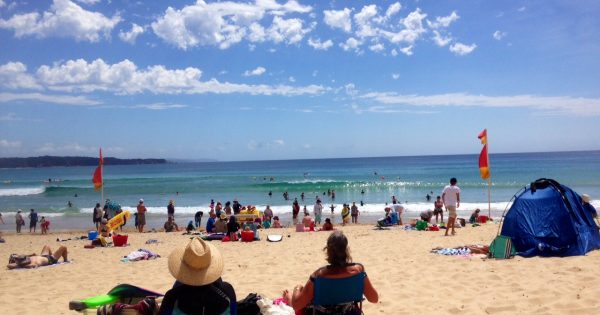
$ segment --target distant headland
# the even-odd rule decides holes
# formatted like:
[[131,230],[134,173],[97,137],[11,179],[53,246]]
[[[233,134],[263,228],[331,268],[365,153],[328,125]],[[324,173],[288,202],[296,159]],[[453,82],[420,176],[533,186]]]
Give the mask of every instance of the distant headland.
[[[0,158],[0,168],[34,168],[60,166],[97,166],[99,162],[98,157],[57,156],[40,156],[38,157],[34,157],[18,158],[14,157],[10,158]],[[126,165],[149,164],[166,164],[168,160],[164,159],[122,159],[111,157],[104,157],[104,165]]]

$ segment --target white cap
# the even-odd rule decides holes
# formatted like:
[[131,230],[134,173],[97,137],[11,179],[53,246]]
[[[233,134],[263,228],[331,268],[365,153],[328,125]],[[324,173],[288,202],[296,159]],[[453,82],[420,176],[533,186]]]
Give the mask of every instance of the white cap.
[[140,198],[139,203],[143,203],[144,201],[145,200],[141,199]]
[[581,196],[583,201],[586,203],[589,203],[590,201],[590,196],[587,194],[582,194]]

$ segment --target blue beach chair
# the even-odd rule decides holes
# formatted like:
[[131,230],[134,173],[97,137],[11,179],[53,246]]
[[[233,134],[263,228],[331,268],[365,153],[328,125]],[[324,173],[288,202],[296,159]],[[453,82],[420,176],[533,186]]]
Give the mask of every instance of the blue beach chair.
[[352,315],[362,313],[362,304],[364,288],[364,280],[366,276],[366,272],[362,272],[353,276],[346,278],[335,279],[321,278],[316,278],[314,282],[313,314],[318,314],[320,309],[324,308],[329,310],[336,309],[335,314]]

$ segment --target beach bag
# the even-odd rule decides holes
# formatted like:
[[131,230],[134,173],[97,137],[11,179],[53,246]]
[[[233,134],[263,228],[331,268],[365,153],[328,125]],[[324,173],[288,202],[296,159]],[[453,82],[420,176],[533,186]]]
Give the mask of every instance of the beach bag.
[[240,315],[260,315],[260,309],[257,303],[257,301],[262,298],[257,294],[255,293],[250,293],[243,299],[239,301],[237,301],[237,314]]
[[510,237],[499,235],[491,242],[489,249],[489,257],[499,259],[506,259],[514,257],[516,253],[516,251],[512,244],[512,240]]

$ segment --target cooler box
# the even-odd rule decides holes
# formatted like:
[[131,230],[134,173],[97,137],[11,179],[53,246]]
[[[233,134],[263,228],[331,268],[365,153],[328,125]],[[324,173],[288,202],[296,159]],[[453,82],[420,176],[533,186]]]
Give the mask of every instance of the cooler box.
[[113,245],[116,247],[126,246],[128,239],[128,235],[114,235],[112,236],[113,240]]
[[242,231],[241,233],[241,237],[243,242],[252,242],[254,239],[254,232],[252,231]]
[[483,224],[487,222],[488,218],[489,217],[485,215],[482,215],[478,216],[478,222]]
[[97,238],[98,234],[98,232],[96,231],[89,231],[88,234],[88,239],[91,241],[95,240]]

